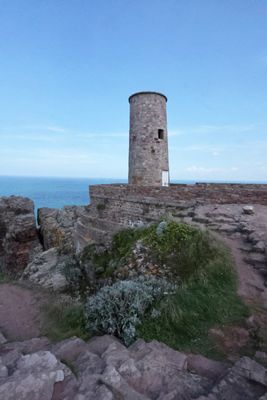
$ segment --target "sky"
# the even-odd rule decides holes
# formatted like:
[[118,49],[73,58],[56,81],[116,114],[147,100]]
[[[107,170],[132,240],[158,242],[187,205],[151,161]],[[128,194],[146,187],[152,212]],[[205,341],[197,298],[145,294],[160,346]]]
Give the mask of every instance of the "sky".
[[167,109],[168,117],[170,172],[171,179],[243,181],[267,181],[267,0],[96,0],[0,0],[0,175],[126,178],[128,173],[129,95],[139,91],[160,91],[168,97]]

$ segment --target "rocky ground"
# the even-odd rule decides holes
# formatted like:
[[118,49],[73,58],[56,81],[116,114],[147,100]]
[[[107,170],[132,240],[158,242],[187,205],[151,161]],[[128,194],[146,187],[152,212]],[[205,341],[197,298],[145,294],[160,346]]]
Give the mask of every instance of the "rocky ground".
[[41,337],[23,341],[12,341],[6,342],[2,334],[0,352],[0,398],[7,400],[87,400],[116,400],[120,399],[131,400],[191,400],[267,400],[267,371],[265,367],[267,359],[267,354],[259,352],[255,354],[255,359],[243,357],[233,364],[211,360],[199,355],[185,354],[174,350],[156,340],[146,344],[143,340],[139,340],[127,349],[116,339],[110,336],[95,337],[87,343],[78,338],[73,338],[54,344],[49,343],[47,338]]
[[76,337],[53,345],[47,338],[41,336],[41,308],[48,298],[36,285],[40,285],[50,290],[57,291],[64,289],[66,283],[59,267],[62,260],[61,250],[73,247],[73,228],[80,213],[77,207],[66,208],[62,211],[43,210],[38,219],[42,222],[41,235],[44,252],[39,240],[39,233],[35,226],[32,202],[28,199],[13,197],[0,199],[0,263],[2,270],[13,276],[24,270],[24,278],[32,282],[31,288],[11,283],[0,283],[0,369],[0,399],[37,400],[134,399],[180,400],[267,400],[267,354],[259,350],[250,357],[241,357],[242,345],[238,356],[230,357],[235,346],[248,340],[249,329],[267,328],[267,293],[266,282],[267,206],[256,205],[245,211],[242,205],[208,205],[180,203],[170,218],[211,230],[228,244],[234,257],[239,283],[239,293],[252,308],[254,313],[247,322],[248,326],[244,328],[230,327],[226,329],[214,327],[213,334],[228,353],[227,362],[213,361],[199,355],[183,354],[155,341],[148,343],[139,340],[127,349],[117,340],[110,336],[94,338],[87,343]]

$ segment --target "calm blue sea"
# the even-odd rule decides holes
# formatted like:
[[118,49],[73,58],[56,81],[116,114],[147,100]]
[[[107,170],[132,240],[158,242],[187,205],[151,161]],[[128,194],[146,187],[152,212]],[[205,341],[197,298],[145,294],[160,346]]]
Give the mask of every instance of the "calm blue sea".
[[[65,178],[23,177],[8,177],[0,176],[0,196],[19,195],[28,197],[34,201],[36,210],[41,207],[61,208],[66,205],[85,205],[90,203],[88,185],[98,184],[119,183],[126,183],[127,181],[122,179],[72,178]],[[174,181],[172,183],[194,183],[194,181]]]
[[125,183],[127,180],[113,179],[103,179],[69,178],[21,177],[6,177],[0,176],[0,196],[19,195],[27,197],[33,200],[35,204],[35,210],[42,207],[60,208],[66,205],[85,205],[90,203],[88,185],[111,183]]

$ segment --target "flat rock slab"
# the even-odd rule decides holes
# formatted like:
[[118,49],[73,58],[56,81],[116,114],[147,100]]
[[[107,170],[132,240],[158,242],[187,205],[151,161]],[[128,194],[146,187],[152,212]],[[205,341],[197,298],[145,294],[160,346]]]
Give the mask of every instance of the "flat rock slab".
[[45,301],[43,296],[39,295],[32,290],[28,289],[9,283],[0,284],[0,329],[8,341],[25,340],[40,336],[41,335],[40,326],[40,309]]

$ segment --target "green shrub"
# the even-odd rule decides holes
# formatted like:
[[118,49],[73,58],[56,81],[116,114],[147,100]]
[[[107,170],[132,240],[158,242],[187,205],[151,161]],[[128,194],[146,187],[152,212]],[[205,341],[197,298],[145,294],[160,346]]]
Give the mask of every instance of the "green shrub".
[[95,245],[90,245],[85,248],[81,257],[81,265],[90,261],[96,270],[100,272],[99,276],[106,277],[112,277],[115,270],[120,267],[126,264],[133,255],[132,250],[139,239],[147,249],[146,255],[147,259],[159,265],[165,265],[171,272],[178,280],[187,278],[213,257],[213,248],[212,241],[209,235],[185,224],[178,224],[174,222],[162,222],[159,224],[153,224],[145,228],[127,229],[122,230],[114,235],[110,248],[100,252]]
[[122,230],[114,235],[110,248],[104,251],[99,253],[94,245],[87,246],[84,250],[81,260],[82,264],[90,260],[96,269],[101,271],[101,276],[106,277],[111,277],[116,269],[126,264],[133,256],[132,251],[137,241],[141,241],[147,250],[145,255],[147,259],[159,265],[165,265],[175,279],[181,280],[186,279],[211,259],[214,252],[213,241],[208,234],[197,229],[184,224],[178,224],[172,221],[168,222],[163,221],[159,224],[153,224],[145,228],[127,229]]
[[110,256],[114,259],[120,260],[125,260],[131,255],[131,251],[135,243],[139,238],[143,236],[144,229],[136,228],[134,229],[125,229],[120,231],[114,235],[110,252]]
[[140,237],[144,234],[144,230],[140,229],[124,229],[115,234],[112,241],[111,245],[109,249],[93,244],[89,245],[84,248],[80,258],[80,262],[81,266],[85,265],[90,263],[94,269],[96,274],[96,279],[101,277],[106,278],[112,277],[115,270],[120,266],[127,262],[127,261],[131,256],[131,251],[136,241]]
[[171,271],[173,276],[181,279],[182,280],[187,279],[209,261],[214,255],[213,241],[207,232],[203,232],[195,228],[185,224],[177,224],[176,222],[170,221],[151,226],[145,233],[143,240],[144,244],[150,249],[150,257],[159,265],[164,265]]
[[158,303],[159,316],[156,320],[147,315],[143,318],[142,323],[138,329],[138,335],[147,340],[156,339],[165,343],[176,349],[182,350],[199,352],[208,356],[212,356],[216,355],[214,345],[209,337],[208,332],[212,326],[229,324],[239,322],[248,316],[248,310],[239,297],[236,292],[236,279],[231,260],[224,249],[215,246],[213,250],[213,258],[208,261],[183,283],[181,287],[178,287],[174,295],[169,296]]
[[123,340],[127,346],[136,338],[136,328],[145,312],[151,309],[153,303],[163,297],[164,294],[174,290],[174,285],[170,284],[165,279],[148,278],[139,278],[129,281],[120,281],[110,286],[106,286],[100,289],[97,294],[88,298],[85,308],[88,330],[97,333],[106,333],[115,335]]

